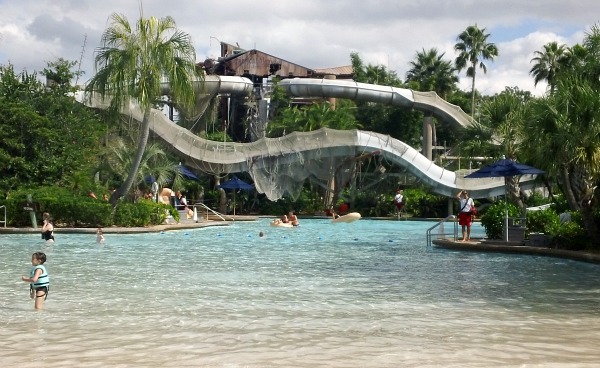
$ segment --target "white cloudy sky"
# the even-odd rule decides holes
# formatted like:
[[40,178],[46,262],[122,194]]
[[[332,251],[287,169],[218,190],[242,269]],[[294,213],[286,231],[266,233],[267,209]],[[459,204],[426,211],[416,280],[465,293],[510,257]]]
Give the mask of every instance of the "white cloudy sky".
[[[191,35],[196,48],[198,62],[219,55],[219,40],[238,45],[245,49],[256,49],[310,68],[332,67],[350,64],[349,54],[356,51],[366,63],[384,65],[404,79],[410,62],[418,50],[436,48],[452,61],[457,56],[453,50],[457,35],[469,25],[476,24],[491,34],[489,41],[497,44],[500,54],[494,62],[487,62],[488,74],[479,73],[476,88],[484,94],[501,92],[505,86],[515,86],[541,96],[546,86],[534,86],[529,72],[534,52],[552,40],[571,45],[582,41],[584,34],[600,19],[600,0],[530,0],[317,0],[230,0],[226,1],[182,0],[0,0],[0,65],[13,64],[16,70],[41,71],[47,63],[60,57],[81,62],[81,68],[85,73],[83,80],[88,80],[93,73],[94,52],[113,12],[122,13],[132,22],[138,18],[142,7],[144,16],[172,16],[180,29]],[[470,90],[470,80],[462,73],[461,88]]]

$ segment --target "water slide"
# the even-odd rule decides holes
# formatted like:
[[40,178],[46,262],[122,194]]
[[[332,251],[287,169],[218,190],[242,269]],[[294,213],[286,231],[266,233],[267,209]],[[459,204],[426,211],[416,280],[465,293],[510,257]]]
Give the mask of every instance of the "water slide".
[[459,129],[472,125],[472,118],[458,106],[451,104],[441,98],[434,92],[420,92],[401,88],[361,83],[349,80],[295,78],[293,79],[285,79],[279,82],[279,86],[283,87],[289,96],[298,97],[344,98],[359,101],[373,102],[404,107],[430,113],[435,117],[449,122]]
[[[330,156],[335,157],[354,156],[366,153],[375,153],[384,157],[387,161],[404,168],[438,194],[454,197],[459,189],[468,189],[471,193],[471,197],[476,198],[504,195],[504,182],[503,178],[467,179],[462,175],[438,166],[410,146],[389,136],[373,132],[357,130],[340,131],[325,128],[311,132],[297,132],[278,138],[263,138],[251,143],[220,142],[205,140],[174,123],[161,111],[153,109],[151,114],[150,129],[154,134],[172,147],[188,166],[207,172],[216,173],[250,172],[260,193],[265,193],[270,200],[278,200],[284,193],[272,190],[266,182],[275,180],[272,165],[290,164],[301,160],[297,167],[307,166],[304,161]],[[293,79],[280,82],[292,96],[353,98],[368,101],[394,104],[431,112],[435,116],[451,121],[462,127],[470,124],[470,118],[458,108],[430,94],[414,92],[410,90],[345,81],[301,80]],[[198,85],[205,98],[224,93],[244,95],[253,90],[253,83],[247,78],[227,76],[207,76],[202,88]],[[143,113],[135,101],[131,101],[122,108],[122,113],[142,122]],[[82,101],[92,108],[106,109],[110,105],[110,100],[102,100],[98,94],[85,97]],[[533,176],[524,176],[521,181],[523,187],[532,182]],[[259,170],[263,170],[266,174],[258,177]]]

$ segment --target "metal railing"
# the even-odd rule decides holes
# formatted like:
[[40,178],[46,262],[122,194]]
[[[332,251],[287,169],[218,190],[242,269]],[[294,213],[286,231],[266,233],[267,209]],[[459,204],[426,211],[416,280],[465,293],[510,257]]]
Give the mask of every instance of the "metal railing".
[[206,209],[206,217],[208,220],[208,216],[209,212],[211,212],[218,217],[223,221],[227,221],[226,220],[220,213],[215,211],[203,203],[196,203],[192,205],[192,206],[197,213],[196,207],[198,207]]
[[[446,235],[452,235],[455,242],[458,236],[458,223],[455,215],[449,215],[428,229],[426,233],[427,239],[427,247],[431,246],[433,236],[432,231],[437,228],[439,228],[436,239],[446,239]],[[448,220],[452,220],[452,232],[445,232],[445,228],[444,224],[450,221]]]
[[6,207],[7,206],[4,205],[0,206],[0,209],[4,208],[3,215],[4,215],[2,220],[0,220],[0,224],[3,224],[3,227],[6,228],[7,226],[7,218]]

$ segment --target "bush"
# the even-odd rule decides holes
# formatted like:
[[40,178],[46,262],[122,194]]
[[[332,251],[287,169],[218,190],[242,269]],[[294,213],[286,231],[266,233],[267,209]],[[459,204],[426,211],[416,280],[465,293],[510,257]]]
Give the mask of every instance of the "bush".
[[591,242],[584,228],[578,222],[573,221],[560,224],[555,224],[549,227],[548,232],[551,238],[550,242],[552,247],[560,249],[573,250],[583,250],[592,248]]
[[509,204],[505,207],[506,201],[500,201],[489,206],[481,217],[481,223],[485,230],[487,238],[492,239],[503,239],[503,227],[505,215],[505,209],[508,208],[508,217],[517,217],[521,216],[521,212],[519,208],[513,204]]
[[526,230],[527,234],[532,233],[543,233],[548,234],[551,228],[559,224],[559,217],[557,213],[552,209],[550,208],[545,210],[531,211],[527,212]]
[[[32,208],[36,215],[36,219],[39,225],[43,212],[49,212],[56,227],[97,227],[120,226],[126,227],[155,225],[163,223],[169,214],[178,222],[180,218],[179,212],[171,206],[146,200],[142,200],[136,203],[120,202],[113,213],[113,207],[107,202],[89,197],[86,192],[77,192],[61,187],[45,187],[41,188],[26,188],[11,192],[6,200],[2,204],[6,206],[7,212],[7,225],[18,227],[27,227],[31,225],[30,211],[24,210],[25,207]],[[27,196],[32,196],[32,203],[28,203]]]

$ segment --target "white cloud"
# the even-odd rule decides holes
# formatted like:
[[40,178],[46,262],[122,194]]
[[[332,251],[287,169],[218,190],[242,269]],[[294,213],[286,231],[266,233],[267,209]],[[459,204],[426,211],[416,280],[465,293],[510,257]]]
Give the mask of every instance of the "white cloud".
[[[435,47],[453,61],[456,55],[452,49],[457,35],[469,25],[476,23],[491,34],[490,41],[497,43],[501,55],[493,62],[487,62],[488,74],[479,73],[475,87],[486,95],[500,92],[507,86],[516,86],[540,96],[544,91],[544,86],[534,87],[529,72],[534,51],[551,41],[559,41],[570,45],[582,41],[584,32],[597,21],[600,5],[597,0],[580,0],[575,3],[556,0],[537,2],[483,0],[476,2],[469,0],[415,0],[408,2],[393,0],[367,0],[358,2],[337,0],[320,1],[316,0],[259,0],[251,1],[233,0],[222,2],[172,0],[168,2],[143,1],[143,16],[172,16],[180,29],[191,35],[197,50],[198,61],[219,55],[218,40],[231,43],[237,42],[245,49],[254,48],[304,66],[314,68],[348,65],[350,52],[357,51],[365,62],[385,65],[403,79],[411,61],[417,51]],[[77,61],[82,57],[82,69],[86,71],[84,80],[92,76],[94,52],[113,12],[122,13],[134,22],[140,15],[140,2],[73,0],[21,0],[0,2],[0,64],[12,63],[17,70],[40,71],[51,61],[59,57]],[[470,90],[470,80],[462,73],[460,88]],[[82,55],[83,39],[87,37],[85,49]]]

